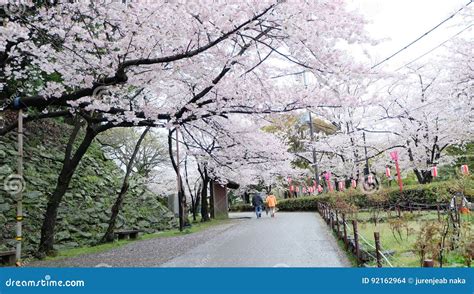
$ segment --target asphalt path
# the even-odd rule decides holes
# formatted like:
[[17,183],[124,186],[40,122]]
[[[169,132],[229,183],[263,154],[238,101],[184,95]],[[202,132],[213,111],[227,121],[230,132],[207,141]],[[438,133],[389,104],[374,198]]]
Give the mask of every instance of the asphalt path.
[[277,213],[276,217],[272,218],[263,214],[262,218],[258,219],[251,213],[230,214],[232,218],[250,218],[223,232],[214,238],[163,264],[162,267],[345,267],[350,266],[348,259],[338,246],[335,239],[325,223],[318,214],[309,212],[297,212],[293,213]]
[[209,228],[201,232],[173,237],[165,237],[133,242],[121,247],[104,252],[83,255],[56,261],[37,261],[26,265],[36,267],[210,267],[346,267],[351,266],[346,256],[338,246],[335,239],[325,223],[317,213],[311,212],[283,212],[277,214],[275,218],[264,215],[258,220],[253,213],[231,213],[232,220]]

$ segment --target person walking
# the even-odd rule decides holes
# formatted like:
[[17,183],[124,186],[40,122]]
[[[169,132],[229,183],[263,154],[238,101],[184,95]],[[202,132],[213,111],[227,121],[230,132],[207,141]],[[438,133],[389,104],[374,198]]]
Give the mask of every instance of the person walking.
[[252,204],[255,210],[255,211],[257,218],[260,218],[261,216],[262,208],[263,204],[263,200],[259,193],[255,193],[252,198]]
[[273,217],[275,216],[275,212],[277,203],[276,197],[272,194],[271,194],[267,196],[266,201],[267,205],[269,208],[271,215],[271,217]]

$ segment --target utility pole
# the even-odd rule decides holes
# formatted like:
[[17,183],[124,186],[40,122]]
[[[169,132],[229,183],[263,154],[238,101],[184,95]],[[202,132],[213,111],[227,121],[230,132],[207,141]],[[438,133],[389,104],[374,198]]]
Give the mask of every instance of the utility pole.
[[[320,183],[319,182],[319,174],[317,162],[316,153],[314,146],[313,144],[312,148],[313,166],[314,170],[314,174],[316,185],[316,187],[318,187]],[[314,143],[314,133],[312,120],[312,116],[310,111],[308,109],[309,121],[310,130],[311,138],[311,142]]]
[[[316,188],[320,185],[319,179],[319,173],[317,163],[316,152],[314,146],[314,144],[312,144],[312,155],[313,159],[312,163],[314,171],[314,176],[316,184]],[[308,108],[309,123],[311,142],[314,143],[314,131],[311,112]],[[303,80],[305,88],[307,88],[306,72],[303,72]]]
[[363,132],[364,149],[365,155],[365,162],[364,175],[369,175],[369,167],[368,154],[367,150],[366,139],[365,132]]
[[[16,265],[21,266],[22,237],[22,223],[23,219],[22,204],[22,191],[24,187],[21,186],[16,196],[17,200],[17,208],[16,219],[17,223],[16,230]],[[21,108],[18,112],[18,166],[17,172],[20,180],[24,179],[23,178],[23,111]]]

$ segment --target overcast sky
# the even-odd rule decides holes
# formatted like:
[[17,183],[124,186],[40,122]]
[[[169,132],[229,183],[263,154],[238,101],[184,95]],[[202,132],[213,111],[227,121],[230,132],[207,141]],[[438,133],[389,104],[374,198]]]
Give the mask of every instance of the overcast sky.
[[[380,61],[394,53],[432,28],[469,2],[469,0],[347,0],[350,7],[358,9],[370,23],[366,28],[372,36],[378,39],[389,39],[384,41],[371,50],[374,58],[373,63]],[[383,65],[391,69],[395,69],[409,62],[435,47],[471,24],[464,18],[458,14],[428,35]],[[443,49],[438,49],[420,60],[421,62],[425,59],[433,57]],[[473,29],[472,27],[459,35],[465,37],[471,35],[472,37]],[[474,3],[469,5],[474,6]]]

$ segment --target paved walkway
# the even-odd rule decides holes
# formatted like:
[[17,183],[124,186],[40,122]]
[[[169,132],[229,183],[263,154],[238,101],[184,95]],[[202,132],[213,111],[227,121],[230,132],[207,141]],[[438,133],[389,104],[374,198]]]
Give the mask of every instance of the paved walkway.
[[[321,218],[315,213],[302,213],[280,213],[274,218],[264,216],[260,219],[250,219],[231,229],[225,231],[211,240],[194,248],[186,253],[162,265],[166,267],[178,266],[215,267],[286,267],[343,267],[351,266],[345,255],[338,246],[334,238]],[[232,217],[239,217],[255,216],[246,212],[245,214],[233,214]]]
[[264,215],[261,219],[256,219],[253,213],[235,213],[230,216],[235,219],[228,223],[216,226],[197,233],[175,237],[166,237],[134,242],[106,252],[84,255],[59,261],[46,261],[34,262],[28,266],[81,267],[107,266],[118,267],[264,267],[283,266],[298,267],[342,267],[351,266],[345,255],[339,248],[334,238],[324,222],[316,213],[299,213],[277,213],[276,218],[271,218]]

